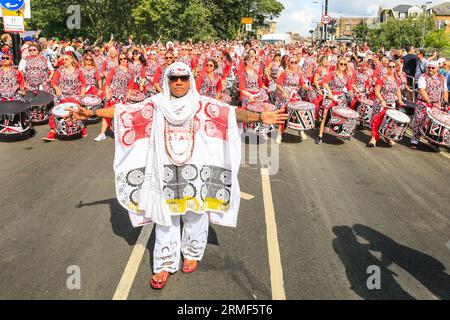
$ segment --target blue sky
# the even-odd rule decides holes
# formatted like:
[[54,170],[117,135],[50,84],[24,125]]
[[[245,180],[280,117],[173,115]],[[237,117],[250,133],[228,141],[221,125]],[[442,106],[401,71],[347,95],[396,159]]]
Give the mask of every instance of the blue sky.
[[[277,29],[277,33],[284,33],[290,31],[299,33],[305,36],[309,35],[308,31],[312,29],[313,21],[319,21],[321,14],[322,6],[319,4],[313,4],[314,0],[278,0],[286,7],[278,20]],[[368,0],[329,0],[329,13],[332,17],[337,18],[344,16],[375,16],[379,6],[382,5],[385,7],[393,7],[400,4],[416,5],[420,6],[428,1],[425,0]],[[428,7],[440,4],[447,1],[432,1],[433,3],[428,5]]]

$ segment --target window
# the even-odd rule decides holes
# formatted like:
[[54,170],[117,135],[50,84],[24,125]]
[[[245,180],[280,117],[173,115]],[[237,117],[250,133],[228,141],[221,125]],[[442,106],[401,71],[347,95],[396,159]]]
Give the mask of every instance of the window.
[[407,14],[403,12],[399,13],[399,18],[402,19],[406,19],[407,18]]
[[346,32],[350,32],[351,30],[351,24],[346,24],[345,30]]

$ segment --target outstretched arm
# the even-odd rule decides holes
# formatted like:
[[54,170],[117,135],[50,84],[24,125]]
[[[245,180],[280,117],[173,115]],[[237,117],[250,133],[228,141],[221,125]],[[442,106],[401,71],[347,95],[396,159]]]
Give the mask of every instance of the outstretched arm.
[[240,109],[236,109],[236,116],[237,122],[247,123],[262,122],[265,124],[284,124],[288,117],[288,115],[284,113],[284,110],[280,109],[275,111],[271,111],[265,110],[260,114]]
[[[80,106],[78,106],[78,110],[73,108],[66,108],[65,110],[70,112],[71,115],[74,115],[77,120],[85,120],[91,118],[93,115],[93,110],[89,110]],[[115,106],[104,109],[105,108],[97,110],[97,116],[101,118],[105,118],[110,119],[114,118]]]

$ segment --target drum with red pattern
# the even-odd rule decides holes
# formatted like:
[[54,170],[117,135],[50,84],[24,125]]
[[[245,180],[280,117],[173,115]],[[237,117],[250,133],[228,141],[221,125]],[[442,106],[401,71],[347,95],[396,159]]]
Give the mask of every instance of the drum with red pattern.
[[424,125],[421,130],[422,133],[426,139],[434,143],[444,146],[450,146],[450,114],[442,111],[436,108],[432,108],[427,110],[427,118]]
[[131,93],[130,100],[130,101],[134,103],[138,103],[141,102],[145,100],[145,94],[139,91],[134,91]]
[[27,91],[25,98],[25,100],[29,102],[31,115],[31,120],[34,125],[40,125],[48,122],[50,115],[51,109],[54,104],[54,98],[52,94],[46,91],[38,90],[32,91]]
[[[276,106],[272,104],[264,102],[255,102],[248,104],[248,111],[251,111],[260,114],[264,111],[264,107],[268,109],[268,111],[272,111],[276,110]],[[248,124],[248,129],[253,129],[257,131],[263,128],[270,127],[266,125],[265,125],[261,122],[257,122]]]
[[373,115],[373,111],[374,103],[372,100],[366,99],[359,99],[359,104],[356,110],[358,112],[359,116],[359,124],[365,127],[370,128],[371,128],[371,126]]
[[78,109],[78,104],[69,102],[64,102],[66,103],[61,103],[57,105],[52,109],[52,113],[54,117],[55,125],[58,136],[63,138],[72,137],[81,133],[82,127],[82,121],[77,120],[73,117],[67,117],[70,113],[64,109],[69,108]]
[[339,138],[347,139],[351,139],[355,133],[359,116],[358,112],[346,107],[334,107],[330,109],[329,116],[325,130],[328,133]]
[[315,105],[311,103],[300,101],[295,101],[288,104],[288,113],[289,115],[288,120],[287,127],[299,131],[304,131],[314,129],[315,125]]
[[[86,95],[81,101],[82,106],[89,110],[98,110],[102,108],[103,107],[103,103],[100,97],[95,95]],[[87,120],[85,120],[85,123],[90,124],[94,123],[98,123],[100,120],[100,118],[96,117],[95,118],[91,118]]]
[[405,114],[397,110],[390,109],[386,111],[386,114],[384,120],[379,129],[380,135],[386,138],[394,141],[398,141],[402,140],[404,134],[410,122],[410,118]]
[[30,107],[29,103],[22,101],[13,100],[9,101],[0,101],[0,140],[6,140],[12,137],[23,137],[26,133],[31,132],[32,126],[30,119],[31,117],[30,110],[29,112]]

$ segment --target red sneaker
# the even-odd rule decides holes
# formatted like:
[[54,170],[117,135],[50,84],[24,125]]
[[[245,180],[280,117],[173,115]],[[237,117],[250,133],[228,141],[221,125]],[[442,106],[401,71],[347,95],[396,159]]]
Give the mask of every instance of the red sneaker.
[[86,128],[83,128],[81,132],[82,133],[82,137],[84,138],[88,136],[88,134]]
[[56,133],[54,131],[50,131],[47,135],[47,136],[43,138],[44,141],[48,141],[49,142],[54,141],[56,137]]

